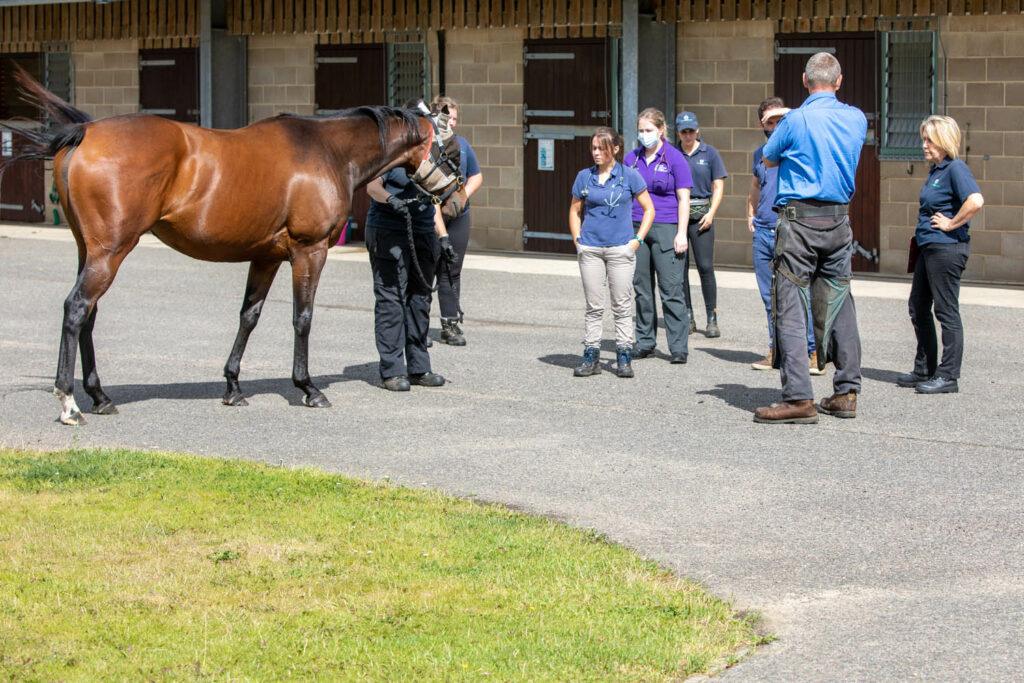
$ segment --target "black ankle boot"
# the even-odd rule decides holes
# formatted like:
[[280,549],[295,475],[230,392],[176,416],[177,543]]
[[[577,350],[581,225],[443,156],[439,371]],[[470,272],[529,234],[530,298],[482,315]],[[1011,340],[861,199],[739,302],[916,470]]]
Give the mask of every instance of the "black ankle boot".
[[720,331],[717,320],[717,310],[714,310],[708,314],[708,321],[705,336],[709,338],[715,338],[720,337]]
[[441,318],[442,331],[441,332],[441,341],[449,345],[458,346],[466,346],[466,341],[455,319],[451,319]]

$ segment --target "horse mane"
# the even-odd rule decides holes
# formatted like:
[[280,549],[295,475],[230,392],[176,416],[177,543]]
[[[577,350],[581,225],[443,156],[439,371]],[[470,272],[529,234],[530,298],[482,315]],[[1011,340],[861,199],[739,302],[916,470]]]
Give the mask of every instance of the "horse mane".
[[425,140],[419,131],[419,119],[425,116],[416,110],[386,106],[359,106],[353,108],[345,109],[333,114],[328,118],[349,118],[362,117],[369,118],[377,124],[382,150],[386,147],[387,130],[391,123],[397,121],[406,124],[405,142],[411,145],[417,144]]

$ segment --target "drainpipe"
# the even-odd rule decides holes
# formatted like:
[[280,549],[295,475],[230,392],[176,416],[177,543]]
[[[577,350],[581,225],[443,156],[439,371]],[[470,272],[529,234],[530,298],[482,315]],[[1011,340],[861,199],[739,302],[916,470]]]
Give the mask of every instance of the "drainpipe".
[[625,151],[633,148],[636,143],[636,138],[638,107],[638,57],[639,53],[638,36],[638,23],[639,17],[638,0],[623,0],[622,7],[622,66],[621,79],[623,116],[622,121],[622,132],[625,143]]
[[212,127],[213,115],[212,90],[212,5],[211,0],[199,0],[199,16],[200,24],[199,47],[199,93],[200,125],[204,127]]

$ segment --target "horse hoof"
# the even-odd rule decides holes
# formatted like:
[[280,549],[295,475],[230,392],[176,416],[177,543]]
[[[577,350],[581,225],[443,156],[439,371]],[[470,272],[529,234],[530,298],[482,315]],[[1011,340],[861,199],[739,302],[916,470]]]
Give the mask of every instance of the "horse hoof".
[[80,412],[75,411],[66,415],[61,414],[60,418],[60,422],[66,425],[73,426],[85,425],[86,421],[83,414]]
[[317,408],[329,408],[333,406],[328,399],[322,394],[319,394],[315,396],[305,396],[303,400],[306,406]]
[[221,402],[225,405],[230,406],[243,407],[249,405],[241,392],[237,392],[235,393],[227,394],[226,393]]
[[119,413],[118,409],[110,399],[100,404],[94,405],[92,412],[93,414],[104,415],[114,415]]

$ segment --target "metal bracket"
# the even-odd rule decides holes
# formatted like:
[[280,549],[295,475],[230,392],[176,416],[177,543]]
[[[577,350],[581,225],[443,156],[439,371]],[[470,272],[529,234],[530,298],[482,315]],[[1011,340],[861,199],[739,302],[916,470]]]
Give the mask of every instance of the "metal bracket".
[[880,262],[879,253],[877,248],[873,248],[870,252],[860,245],[859,241],[854,241],[852,245],[854,250],[870,262],[877,264]]
[[816,47],[812,46],[804,47],[781,47],[779,41],[775,41],[775,48],[774,57],[775,61],[779,61],[779,56],[783,54],[803,54],[812,55],[821,52],[826,52],[830,54],[835,54],[837,48],[833,47]]

